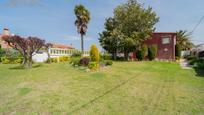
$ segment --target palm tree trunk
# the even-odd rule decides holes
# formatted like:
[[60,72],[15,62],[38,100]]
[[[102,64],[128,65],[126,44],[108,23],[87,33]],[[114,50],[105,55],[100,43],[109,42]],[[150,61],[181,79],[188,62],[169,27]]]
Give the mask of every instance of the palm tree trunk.
[[84,46],[83,35],[81,33],[81,45],[82,57],[84,54]]

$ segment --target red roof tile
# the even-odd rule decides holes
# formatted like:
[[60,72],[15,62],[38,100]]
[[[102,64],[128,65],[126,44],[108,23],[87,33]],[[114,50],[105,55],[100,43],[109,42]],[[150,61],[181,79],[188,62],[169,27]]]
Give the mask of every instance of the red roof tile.
[[67,49],[76,49],[74,47],[70,45],[58,44],[53,44],[52,48],[56,48]]

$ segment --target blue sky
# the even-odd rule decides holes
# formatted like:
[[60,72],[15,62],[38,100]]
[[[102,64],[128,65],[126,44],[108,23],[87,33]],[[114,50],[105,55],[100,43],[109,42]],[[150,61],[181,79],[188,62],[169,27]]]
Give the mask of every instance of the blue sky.
[[[105,18],[109,17],[113,15],[113,9],[118,5],[122,3],[126,2],[126,0],[0,0],[0,30],[3,30],[5,27],[10,29],[13,34],[18,34],[24,36],[36,36],[46,40],[47,42],[67,44],[73,44],[76,48],[80,48],[80,41],[79,36],[74,25],[75,17],[73,10],[76,4],[83,4],[90,11],[91,15],[91,20],[88,26],[88,30],[87,34],[85,38],[85,49],[89,49],[90,45],[94,43],[99,46],[98,39],[99,35],[97,34],[104,30],[104,26]],[[204,0],[139,0],[140,3],[144,3],[146,6],[150,5],[160,18],[160,20],[156,26],[156,31],[169,32],[174,32],[181,29],[191,31],[201,18],[204,14]],[[195,44],[204,43],[204,19],[193,34],[192,40]]]

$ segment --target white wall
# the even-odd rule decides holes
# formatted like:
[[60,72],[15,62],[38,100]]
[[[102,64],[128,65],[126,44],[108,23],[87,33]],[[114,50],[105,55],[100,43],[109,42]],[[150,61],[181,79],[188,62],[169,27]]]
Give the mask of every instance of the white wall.
[[46,52],[41,52],[43,53],[38,54],[40,53],[34,55],[33,57],[33,61],[36,62],[45,62],[48,58],[48,56]]
[[190,55],[190,50],[188,51],[181,51],[181,57],[184,57]]
[[[49,48],[50,57],[53,58],[57,58],[61,56],[71,56],[74,52],[75,50],[75,52],[79,50],[67,49],[53,48],[51,48],[50,50]],[[43,51],[39,51],[39,53],[34,54],[33,59],[34,62],[44,62],[48,59],[48,55],[47,52]],[[85,51],[84,57],[85,56],[89,56],[89,51]]]

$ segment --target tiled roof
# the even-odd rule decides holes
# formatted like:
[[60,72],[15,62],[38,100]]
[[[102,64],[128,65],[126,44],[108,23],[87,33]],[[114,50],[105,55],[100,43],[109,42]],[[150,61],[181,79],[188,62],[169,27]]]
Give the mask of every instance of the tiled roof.
[[58,44],[53,44],[53,46],[51,47],[55,48],[68,49],[76,49],[74,47],[70,45]]

